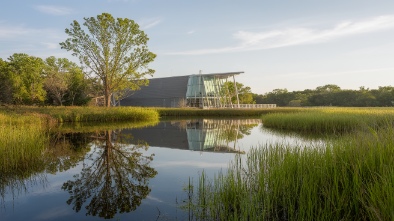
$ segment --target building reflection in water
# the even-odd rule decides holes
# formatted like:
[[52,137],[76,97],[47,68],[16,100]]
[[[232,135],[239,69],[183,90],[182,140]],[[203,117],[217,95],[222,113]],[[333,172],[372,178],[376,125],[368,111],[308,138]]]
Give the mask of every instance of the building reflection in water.
[[236,147],[237,141],[250,133],[251,129],[255,127],[260,123],[260,119],[194,119],[191,120],[162,121],[155,126],[146,128],[130,129],[122,130],[122,133],[131,134],[134,138],[134,140],[144,140],[151,146],[163,147],[188,150],[199,151],[228,152],[238,153],[239,152]]

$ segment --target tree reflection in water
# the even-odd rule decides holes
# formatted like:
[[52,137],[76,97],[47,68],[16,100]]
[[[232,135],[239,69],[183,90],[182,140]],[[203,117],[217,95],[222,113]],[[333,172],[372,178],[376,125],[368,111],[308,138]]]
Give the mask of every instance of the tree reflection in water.
[[141,150],[147,150],[148,144],[132,145],[121,143],[122,138],[121,134],[114,131],[107,131],[97,135],[96,147],[93,152],[89,154],[87,160],[84,161],[84,165],[81,173],[74,176],[75,180],[69,180],[63,184],[62,189],[69,192],[70,196],[66,203],[72,205],[76,212],[80,211],[83,204],[88,203],[85,207],[87,211],[86,215],[98,216],[106,218],[113,218],[117,212],[122,213],[133,211],[140,205],[142,200],[151,192],[148,186],[149,179],[154,177],[157,173],[154,169],[148,166],[153,159],[153,155],[148,156],[144,156]]

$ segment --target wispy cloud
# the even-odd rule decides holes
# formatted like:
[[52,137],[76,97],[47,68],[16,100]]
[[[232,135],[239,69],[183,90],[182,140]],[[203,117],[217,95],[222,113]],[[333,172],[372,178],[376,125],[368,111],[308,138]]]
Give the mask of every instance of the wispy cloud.
[[195,30],[191,30],[187,32],[188,35],[196,33],[195,32]]
[[[18,53],[22,52],[41,57],[51,55],[55,55],[60,52],[59,42],[64,41],[67,37],[62,29],[38,28],[32,28],[22,24],[8,24],[0,21],[0,42],[4,42],[1,47],[0,53],[0,57],[7,57],[14,53]],[[65,49],[62,53],[66,53]]]
[[394,29],[394,15],[386,15],[359,21],[346,21],[338,23],[331,28],[324,29],[320,28],[293,27],[275,30],[271,30],[262,32],[257,32],[239,31],[233,34],[234,38],[240,42],[237,45],[228,47],[204,49],[169,53],[166,54],[189,55],[194,55],[220,53],[257,50],[262,50],[266,49],[283,47],[306,44],[313,44],[331,41],[336,39],[353,35],[375,32],[381,30]]
[[151,18],[147,19],[143,19],[138,22],[139,26],[140,24],[141,29],[145,29],[143,30],[149,29],[155,26],[156,26],[162,22],[162,19],[158,18]]
[[43,45],[48,49],[55,49],[60,48],[59,43],[47,42],[41,42],[42,46]]
[[66,15],[72,13],[72,9],[70,8],[60,6],[46,5],[37,5],[39,6],[35,6],[35,9],[39,11],[47,14],[59,16]]
[[4,24],[1,21],[0,24],[0,39],[12,38],[16,36],[18,36],[25,35],[29,33],[29,29],[27,29],[22,26],[11,26]]

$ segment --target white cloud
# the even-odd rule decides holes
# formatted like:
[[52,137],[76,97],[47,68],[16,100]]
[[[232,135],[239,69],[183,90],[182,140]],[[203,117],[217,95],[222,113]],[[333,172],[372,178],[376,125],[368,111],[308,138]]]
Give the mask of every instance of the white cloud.
[[39,5],[34,7],[39,11],[47,14],[59,16],[66,15],[72,13],[72,9],[65,7],[58,6],[46,5]]
[[18,36],[25,35],[29,33],[29,29],[27,29],[21,26],[14,26],[2,25],[0,22],[0,39],[11,38]]
[[5,58],[9,56],[14,53],[28,53],[26,54],[42,57],[47,57],[52,55],[64,57],[69,53],[65,50],[60,50],[59,42],[64,41],[67,37],[62,29],[38,28],[31,28],[24,25],[18,24],[7,24],[3,22],[0,22],[0,41],[4,42],[1,47],[0,53],[0,57]]
[[361,21],[347,21],[336,24],[332,28],[324,29],[314,28],[296,27],[260,32],[239,31],[233,34],[233,37],[239,41],[239,45],[220,48],[216,48],[196,50],[168,53],[166,54],[189,55],[210,54],[243,51],[259,50],[297,45],[306,44],[313,44],[326,42],[343,37],[360,34],[376,32],[381,30],[394,29],[394,15],[387,15],[385,16],[380,16]]
[[187,32],[188,35],[196,33],[195,32],[195,30],[191,30]]
[[163,21],[159,18],[150,18],[148,19],[143,19],[140,21],[138,23],[140,27],[140,28],[144,30],[149,29],[155,26],[156,26],[162,22]]

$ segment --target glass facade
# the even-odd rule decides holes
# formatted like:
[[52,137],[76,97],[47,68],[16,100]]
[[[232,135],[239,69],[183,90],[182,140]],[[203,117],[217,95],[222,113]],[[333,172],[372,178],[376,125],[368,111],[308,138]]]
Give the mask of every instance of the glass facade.
[[231,104],[231,99],[228,93],[228,89],[224,86],[230,76],[234,75],[190,75],[188,81],[187,90],[186,94],[187,106],[194,107],[206,108],[213,107],[225,107],[229,104]]

